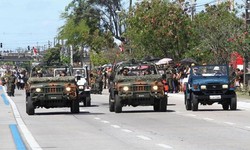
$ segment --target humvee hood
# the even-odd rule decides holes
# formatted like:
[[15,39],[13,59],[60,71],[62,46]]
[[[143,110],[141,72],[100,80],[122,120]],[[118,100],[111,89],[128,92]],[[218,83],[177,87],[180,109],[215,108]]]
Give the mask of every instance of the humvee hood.
[[117,75],[115,79],[115,82],[125,82],[136,81],[140,80],[147,81],[157,81],[161,79],[161,75],[153,75],[137,76],[125,76]]
[[75,77],[71,76],[67,76],[65,77],[43,77],[39,78],[35,77],[32,77],[28,79],[28,83],[42,83],[47,82],[45,83],[52,82],[73,82],[75,81]]

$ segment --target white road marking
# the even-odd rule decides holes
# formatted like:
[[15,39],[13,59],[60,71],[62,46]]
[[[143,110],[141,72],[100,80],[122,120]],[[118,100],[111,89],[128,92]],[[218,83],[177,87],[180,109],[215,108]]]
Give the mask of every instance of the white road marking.
[[106,124],[111,123],[109,121],[103,120],[104,121],[100,121]]
[[93,118],[96,120],[100,120],[101,119],[97,117]]
[[168,145],[164,144],[158,144],[156,145],[167,149],[172,149],[172,147]]
[[192,114],[185,114],[185,116],[196,117],[196,115]]
[[126,129],[122,129],[122,131],[129,133],[133,132],[133,131]]
[[234,125],[236,123],[228,122],[223,122],[226,124],[230,125]]
[[120,128],[120,126],[116,125],[110,125],[115,128]]
[[[26,141],[32,150],[42,150],[42,149],[30,132],[22,119],[20,114],[15,104],[9,96],[7,96],[8,99],[11,105],[14,115],[15,118],[17,122],[18,126],[23,134],[25,139],[26,139]],[[3,88],[5,92],[5,88]]]
[[215,119],[209,118],[202,118],[205,120],[210,121],[214,120]]
[[153,140],[151,138],[141,135],[137,135],[138,138],[145,140]]

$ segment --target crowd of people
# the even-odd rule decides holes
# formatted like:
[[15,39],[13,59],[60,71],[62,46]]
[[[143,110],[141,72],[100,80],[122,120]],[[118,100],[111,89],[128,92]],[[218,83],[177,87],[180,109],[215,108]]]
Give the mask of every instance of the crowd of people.
[[15,96],[15,89],[22,90],[23,90],[28,79],[27,73],[25,69],[20,69],[13,66],[2,66],[1,69],[1,74],[0,72],[1,80],[1,85],[5,85],[7,89],[6,90],[8,96]]
[[[191,63],[189,64],[181,64],[169,65],[159,69],[162,75],[163,75],[163,79],[167,82],[164,84],[167,84],[169,93],[176,93],[183,92],[185,89],[185,84],[187,81],[188,77],[190,73],[190,67],[195,65],[197,64]],[[110,82],[109,78],[111,73],[111,67],[107,67],[109,68],[105,68],[97,69],[99,70],[95,73],[91,75],[94,79],[94,75],[98,80],[97,81],[101,90],[109,87],[109,82]],[[229,67],[229,73],[231,81],[237,89],[241,90],[243,89],[244,75],[243,77],[244,71],[241,69],[237,68],[235,69],[230,66]],[[122,70],[122,75],[128,75],[129,70],[127,68]],[[214,67],[214,73],[219,73],[220,71],[218,67]],[[195,67],[193,67],[193,68],[195,72]],[[95,83],[95,81],[94,81],[91,83]]]

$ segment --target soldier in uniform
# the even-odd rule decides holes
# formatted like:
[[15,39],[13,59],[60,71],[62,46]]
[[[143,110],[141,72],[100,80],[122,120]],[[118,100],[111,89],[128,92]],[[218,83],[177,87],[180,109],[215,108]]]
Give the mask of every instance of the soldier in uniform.
[[6,80],[7,92],[8,96],[14,96],[15,86],[16,81],[16,77],[12,71],[8,71],[8,75],[6,75],[5,80]]

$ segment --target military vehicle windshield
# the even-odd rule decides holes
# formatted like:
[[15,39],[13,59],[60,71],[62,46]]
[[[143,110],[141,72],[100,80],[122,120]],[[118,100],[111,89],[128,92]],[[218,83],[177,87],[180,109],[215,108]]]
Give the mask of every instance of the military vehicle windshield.
[[135,65],[125,66],[120,67],[118,74],[119,75],[137,76],[142,76],[147,75],[158,74],[156,67],[154,65],[146,64],[133,64]]

